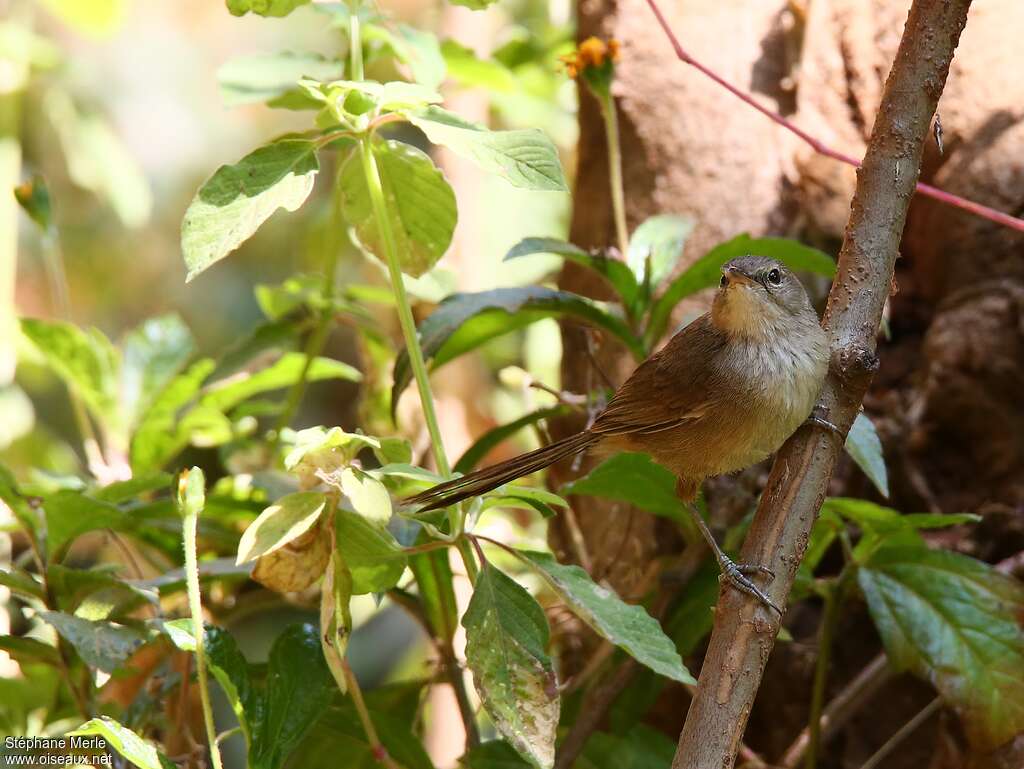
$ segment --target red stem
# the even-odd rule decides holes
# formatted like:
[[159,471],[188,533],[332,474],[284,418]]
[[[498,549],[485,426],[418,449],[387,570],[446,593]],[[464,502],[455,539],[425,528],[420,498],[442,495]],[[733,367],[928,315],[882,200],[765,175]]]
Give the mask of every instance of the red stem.
[[[858,168],[862,163],[852,157],[829,147],[779,114],[762,105],[749,94],[736,87],[706,66],[692,57],[682,46],[668,24],[655,0],[646,0],[668,38],[678,59],[693,67],[774,122],[791,132],[810,146],[815,152]],[[919,193],[1015,230],[1024,232],[1024,220],[918,181],[915,189]]]

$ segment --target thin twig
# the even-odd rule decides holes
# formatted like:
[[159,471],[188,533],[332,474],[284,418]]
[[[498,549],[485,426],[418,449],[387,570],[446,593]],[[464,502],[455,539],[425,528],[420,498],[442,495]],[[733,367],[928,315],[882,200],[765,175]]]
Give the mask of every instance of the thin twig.
[[941,697],[937,697],[926,706],[891,737],[862,765],[860,769],[875,769],[896,747],[934,714],[940,710],[943,704]]
[[[795,135],[807,144],[817,153],[858,168],[862,162],[828,146],[778,113],[762,105],[750,94],[731,84],[711,69],[692,57],[682,46],[668,24],[655,0],[646,0],[669,40],[678,59],[693,67],[753,108]],[[1024,220],[945,191],[923,182],[917,182],[915,191],[951,206],[956,207],[1015,230],[1024,231]]]
[[401,769],[401,765],[396,762],[390,755],[386,747],[382,744],[365,703],[359,683],[352,671],[347,659],[343,659],[342,664],[348,689],[351,696],[360,721],[370,746],[372,754],[375,760],[387,769]]
[[[880,653],[826,705],[822,712],[820,720],[821,739],[820,743],[821,747],[848,722],[893,675],[885,653]],[[809,744],[810,738],[809,729],[805,728],[775,764],[786,769],[791,769],[801,762]]]

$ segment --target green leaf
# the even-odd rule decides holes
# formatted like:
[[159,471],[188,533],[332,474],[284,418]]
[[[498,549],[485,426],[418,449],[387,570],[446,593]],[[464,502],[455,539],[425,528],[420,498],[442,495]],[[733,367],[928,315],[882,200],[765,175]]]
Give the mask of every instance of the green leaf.
[[354,466],[344,468],[340,477],[342,490],[353,509],[367,520],[381,528],[386,527],[392,516],[392,509],[391,500],[387,490],[381,482],[369,474]]
[[407,66],[415,82],[431,89],[438,89],[445,77],[446,65],[436,35],[401,23],[386,27],[376,24],[368,24],[363,27],[363,38],[365,42],[379,40],[387,46],[398,60]]
[[[200,401],[203,406],[225,412],[255,395],[291,386],[301,375],[306,366],[306,357],[303,353],[287,352],[271,365],[256,372],[240,376],[233,376],[212,384]],[[307,383],[330,379],[341,379],[358,382],[362,377],[361,373],[350,365],[330,358],[319,357],[314,359],[306,373]]]
[[559,700],[556,676],[546,650],[549,638],[548,624],[542,609],[528,592],[489,563],[485,563],[478,577],[473,594],[462,621],[467,633],[466,657],[483,704],[499,732],[532,764],[547,769],[553,765],[555,736],[559,718]]
[[90,720],[69,734],[69,736],[83,736],[96,735],[101,737],[121,756],[139,769],[176,769],[176,765],[155,747],[134,732],[108,716],[102,716]]
[[376,524],[357,512],[339,508],[336,514],[335,525],[337,547],[352,575],[352,593],[356,595],[385,592],[397,584],[407,564],[407,558],[398,543],[386,528]]
[[282,17],[287,15],[297,8],[310,2],[310,0],[226,0],[227,8],[232,15],[241,16],[249,12],[266,17]]
[[554,407],[536,410],[506,424],[492,429],[485,433],[479,438],[466,450],[453,467],[453,472],[466,474],[474,470],[481,460],[495,447],[525,427],[529,426],[546,419],[563,415],[566,410],[562,405]]
[[[622,320],[604,309],[601,304],[572,293],[535,286],[518,288],[501,288],[483,292],[454,294],[446,299],[419,325],[419,337],[424,356],[434,369],[494,338],[545,318],[571,317],[607,331],[626,345],[639,361],[645,357],[642,345]],[[396,407],[399,397],[412,378],[407,355],[403,350],[396,359],[393,376],[392,409]]]
[[407,118],[425,133],[432,143],[445,146],[456,154],[473,162],[483,170],[497,175],[515,187],[533,190],[568,191],[556,149],[550,139],[539,129],[492,131],[483,126],[466,121],[454,113],[434,105],[419,112],[408,113]]
[[174,313],[146,320],[127,334],[123,347],[123,357],[120,392],[121,405],[131,424],[146,411],[156,396],[185,366],[195,349],[195,341],[190,331],[178,315]]
[[134,473],[139,474],[151,472],[160,468],[189,443],[191,423],[179,419],[179,412],[195,397],[206,378],[216,366],[212,359],[202,359],[191,365],[185,372],[173,378],[155,398],[150,406],[140,417],[130,443],[130,461]]
[[124,513],[114,505],[93,499],[79,492],[63,490],[45,498],[44,507],[47,530],[47,544],[48,556],[51,561],[60,560],[67,546],[78,536],[86,532],[106,528],[118,530],[126,527],[128,521]]
[[574,613],[602,637],[619,647],[639,662],[659,674],[682,683],[696,684],[695,680],[685,667],[672,641],[666,636],[659,623],[640,606],[625,603],[612,591],[595,583],[586,571],[578,566],[561,564],[550,554],[533,551],[517,551],[518,555],[536,569],[549,585]]
[[251,769],[277,769],[314,724],[330,701],[335,685],[320,649],[319,631],[311,624],[291,625],[278,637],[270,651],[267,670],[266,699],[263,721],[259,730],[254,733],[249,758]]
[[25,318],[20,321],[22,334],[30,340],[42,355],[48,365],[83,401],[101,423],[106,424],[117,421],[119,411],[116,381],[120,362],[117,352],[103,334],[94,328],[87,332],[69,323]]
[[665,630],[673,640],[679,653],[684,656],[693,654],[706,635],[711,632],[714,618],[713,610],[716,605],[720,590],[719,571],[717,564],[713,559],[706,559],[694,576],[687,584],[680,602],[673,610],[665,626]]
[[498,0],[450,0],[453,4],[469,8],[473,10],[484,10]]
[[889,490],[887,472],[882,451],[882,446],[873,422],[862,412],[858,413],[846,439],[845,448],[847,452],[878,490],[885,498],[889,498]]
[[217,76],[222,98],[227,107],[254,103],[271,102],[271,106],[321,108],[321,104],[311,99],[306,102],[297,97],[302,93],[296,83],[303,78],[325,81],[339,79],[343,73],[343,65],[339,60],[325,58],[317,54],[304,52],[283,52],[272,54],[260,54],[233,58],[219,68]]
[[626,452],[617,454],[606,460],[582,477],[563,486],[559,492],[564,496],[577,494],[595,496],[627,503],[653,514],[678,520],[686,517],[686,513],[675,491],[676,479],[670,471],[654,462],[647,454]]
[[570,243],[554,238],[530,237],[522,240],[513,246],[504,257],[505,261],[524,256],[541,253],[549,253],[557,255],[594,271],[607,280],[619,295],[624,305],[628,307],[633,307],[639,296],[639,285],[629,265],[622,261],[599,253],[590,253]]
[[[686,240],[695,225],[692,219],[676,215],[664,214],[649,217],[636,229],[630,237],[626,262],[640,285],[647,285],[653,288],[660,286],[661,282],[669,277],[682,252]],[[651,274],[646,276],[648,258],[650,260]]]
[[958,554],[919,547],[882,547],[858,571],[858,580],[891,662],[898,670],[908,670],[928,680],[963,717],[970,741],[984,748],[994,748],[1024,730],[1024,630],[1019,619],[1024,615],[1024,585],[982,562]]
[[54,666],[60,666],[60,655],[55,647],[31,637],[21,637],[9,635],[0,635],[0,651],[6,652],[12,659],[22,664],[32,664],[39,663]]
[[320,620],[320,643],[324,659],[340,691],[346,694],[348,690],[348,681],[344,668],[344,661],[350,636],[353,626],[350,605],[352,594],[352,578],[351,573],[337,552],[331,552],[321,589]]
[[235,164],[223,166],[202,186],[189,206],[182,223],[181,244],[188,272],[187,282],[230,253],[257,230],[263,222],[280,208],[291,211],[298,209],[310,194],[319,168],[313,141],[286,139],[269,144],[254,151]]
[[267,507],[245,531],[239,542],[236,564],[241,564],[277,550],[305,533],[316,524],[326,505],[326,496],[317,492],[298,492],[284,496],[271,506]]
[[482,59],[477,57],[473,50],[452,40],[445,40],[440,46],[449,77],[462,86],[483,88],[496,93],[511,93],[517,89],[516,77],[510,69],[503,64],[492,59]]
[[677,745],[662,733],[648,726],[642,724],[633,727],[627,734],[611,734],[603,732],[594,732],[588,740],[578,765],[582,769],[670,769]]
[[[386,214],[394,239],[402,272],[415,277],[423,275],[441,258],[450,245],[457,218],[457,210],[453,191],[441,172],[425,153],[401,141],[375,142],[373,149],[383,189]],[[342,168],[337,180],[343,212],[363,245],[383,262],[387,261],[384,241],[377,224],[363,166],[358,153],[353,152]]]
[[[47,566],[47,580],[50,592],[56,600],[57,608],[68,613],[73,613],[86,619],[107,619],[112,611],[131,609],[145,602],[159,606],[159,596],[156,590],[139,586],[119,578],[109,569],[98,567],[90,569],[71,568],[56,564]],[[91,603],[94,607],[88,616],[80,609],[84,605],[87,609]]]
[[7,468],[0,465],[0,500],[9,508],[24,530],[34,537],[36,536],[40,525],[40,519],[36,509],[31,506],[25,496],[20,492],[13,476]]
[[972,514],[916,513],[904,514],[892,509],[861,499],[838,497],[829,497],[824,502],[822,508],[823,513],[831,513],[842,517],[856,524],[862,529],[885,535],[899,529],[934,529],[982,521],[980,516]]
[[782,238],[753,238],[746,234],[742,234],[717,246],[692,264],[671,282],[652,307],[646,338],[651,343],[657,342],[664,333],[673,309],[682,299],[703,289],[713,287],[719,282],[721,266],[730,259],[751,254],[775,258],[794,270],[811,272],[831,278],[835,273],[835,262],[827,254],[793,240]]
[[13,592],[22,596],[42,600],[46,600],[46,594],[41,584],[29,574],[13,566],[0,569],[0,585],[9,589]]
[[96,500],[113,504],[119,504],[133,500],[143,494],[154,491],[169,488],[173,476],[164,472],[153,472],[140,475],[127,480],[114,482],[106,486],[95,489],[89,493]]
[[350,464],[364,447],[380,450],[381,444],[377,438],[359,433],[349,433],[338,427],[326,429],[320,425],[291,433],[286,433],[281,436],[293,447],[287,454],[284,461],[285,468],[292,471],[297,471],[304,465],[313,470],[331,471],[340,466]]
[[110,673],[123,667],[132,654],[144,643],[145,638],[140,632],[124,626],[105,621],[91,621],[61,612],[51,611],[38,612],[40,617],[55,628],[59,634],[71,644],[85,663],[91,667]]

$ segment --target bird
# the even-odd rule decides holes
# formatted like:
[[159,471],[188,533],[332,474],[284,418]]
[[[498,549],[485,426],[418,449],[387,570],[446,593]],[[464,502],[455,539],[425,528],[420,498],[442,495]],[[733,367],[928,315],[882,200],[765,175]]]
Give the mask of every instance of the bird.
[[676,493],[689,511],[720,566],[720,580],[753,597],[782,615],[781,611],[751,579],[755,574],[774,576],[767,567],[734,563],[720,548],[693,503],[704,479],[742,470],[770,456],[806,421],[840,434],[836,428],[814,410],[830,364],[829,342],[802,283],[783,262],[769,257],[748,255],[728,260],[721,268],[721,280],[709,311],[679,330],[663,347],[644,360],[622,384],[586,429],[531,452],[439,484],[404,501],[422,512],[443,508],[479,495],[587,450],[601,459],[618,452],[643,452],[677,476]]

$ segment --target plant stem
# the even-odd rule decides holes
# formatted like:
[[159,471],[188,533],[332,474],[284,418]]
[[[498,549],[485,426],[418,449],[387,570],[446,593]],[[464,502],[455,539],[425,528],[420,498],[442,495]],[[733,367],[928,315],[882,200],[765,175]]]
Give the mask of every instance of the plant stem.
[[821,719],[835,630],[852,568],[846,566],[826,593],[825,598],[824,612],[819,630],[818,653],[814,675],[808,727],[809,740],[805,758],[805,769],[815,769],[817,760],[821,737]]
[[941,697],[937,697],[904,725],[891,737],[862,765],[860,769],[874,769],[905,739],[935,713],[941,709],[943,702]]
[[610,191],[617,238],[617,244],[623,259],[627,256],[629,237],[626,219],[620,138],[616,106],[610,93],[596,94],[603,117],[607,144],[609,168]]
[[371,751],[375,759],[388,769],[400,769],[400,765],[395,762],[381,742],[367,708],[358,682],[346,658],[342,662],[348,690],[350,693],[359,718],[364,731],[370,744]]
[[466,536],[460,536],[457,540],[457,548],[465,566],[468,578],[471,584],[475,585],[478,574],[478,569],[472,548],[468,539]]
[[[204,643],[204,634],[197,554],[197,525],[201,507],[185,504],[183,508],[184,517],[183,526],[183,537],[185,556],[185,564],[188,598],[196,646],[196,669],[205,726],[213,768],[223,769],[209,694]],[[199,472],[195,468],[191,472]]]

